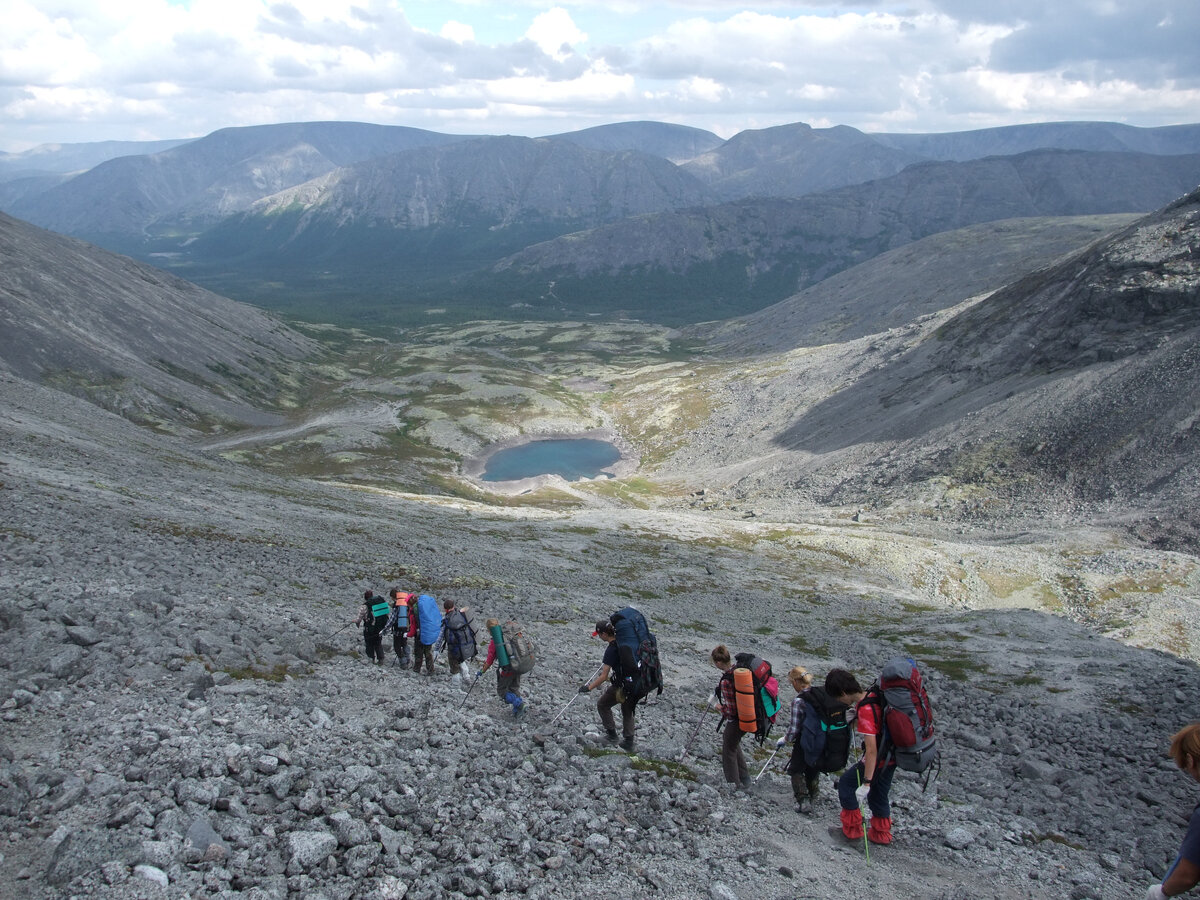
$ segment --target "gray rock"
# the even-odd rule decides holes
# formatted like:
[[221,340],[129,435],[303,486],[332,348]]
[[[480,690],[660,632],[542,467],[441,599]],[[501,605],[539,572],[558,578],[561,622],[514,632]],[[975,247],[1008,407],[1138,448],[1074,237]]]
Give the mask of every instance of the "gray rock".
[[66,626],[66,631],[68,639],[73,643],[81,647],[88,647],[99,643],[103,640],[103,636],[94,628],[86,625]]
[[223,838],[214,830],[209,820],[205,817],[198,817],[192,821],[185,835],[183,849],[184,860],[189,863],[202,862],[220,862],[229,856],[229,849]]
[[297,874],[316,868],[338,848],[338,840],[332,833],[321,831],[292,831],[286,837],[286,852],[289,858],[288,863],[289,872],[293,871]]
[[944,837],[944,843],[953,849],[961,851],[971,845],[976,839],[975,835],[970,831],[963,827],[955,827],[946,833]]
[[169,879],[165,871],[157,867],[147,864],[139,864],[134,867],[133,872],[134,877],[148,880],[165,888],[169,886]]
[[121,861],[131,865],[137,862],[141,852],[140,842],[121,830],[86,828],[69,832],[54,848],[46,873],[47,882],[56,887],[62,887],[77,877],[99,870],[102,865],[111,861]]

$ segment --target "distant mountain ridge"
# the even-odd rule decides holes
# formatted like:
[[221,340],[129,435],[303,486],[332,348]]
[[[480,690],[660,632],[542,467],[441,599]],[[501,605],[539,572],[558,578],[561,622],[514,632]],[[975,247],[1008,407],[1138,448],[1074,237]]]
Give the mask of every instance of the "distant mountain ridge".
[[[702,130],[655,122],[620,123],[542,138],[448,135],[408,128],[339,122],[317,122],[226,129],[163,152],[114,158],[78,176],[56,175],[0,183],[0,206],[20,218],[169,268],[232,296],[327,319],[370,317],[407,322],[426,308],[520,315],[519,310],[570,316],[624,312],[674,324],[739,314],[764,307],[872,256],[941,230],[1015,217],[1147,212],[1189,191],[1199,181],[1200,125],[1145,130],[1107,123],[1054,123],[942,135],[870,135],[845,126],[815,129],[801,123],[741,133],[726,141]],[[1017,156],[994,153],[1033,146]]]
[[1025,217],[1115,214],[1156,209],[1190,191],[1200,180],[1200,155],[1174,156],[1074,151],[1039,151],[961,163],[921,163],[885,179],[789,200],[746,200],[709,207],[655,214],[536,245],[495,264],[493,289],[508,296],[542,294],[551,282],[556,299],[581,306],[604,297],[618,298],[632,314],[649,315],[665,280],[680,284],[678,307],[657,319],[676,325],[695,320],[701,311],[709,318],[725,318],[747,312],[746,297],[759,309],[886,251],[930,235],[985,222]]

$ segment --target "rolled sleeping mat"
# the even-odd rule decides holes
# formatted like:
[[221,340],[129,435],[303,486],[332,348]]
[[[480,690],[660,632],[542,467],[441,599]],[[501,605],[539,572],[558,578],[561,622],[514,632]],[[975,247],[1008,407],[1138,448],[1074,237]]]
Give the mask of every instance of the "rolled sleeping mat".
[[749,669],[740,667],[735,669],[733,674],[739,726],[743,732],[754,734],[757,730],[757,715],[755,707],[755,690],[753,676]]
[[489,626],[489,631],[495,644],[496,660],[499,665],[503,667],[507,667],[510,661],[505,647],[501,625]]

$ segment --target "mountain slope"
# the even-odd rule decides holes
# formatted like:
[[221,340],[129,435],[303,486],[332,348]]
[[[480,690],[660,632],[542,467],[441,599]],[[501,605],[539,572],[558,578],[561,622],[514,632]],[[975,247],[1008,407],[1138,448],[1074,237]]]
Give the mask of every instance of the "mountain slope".
[[1113,214],[1150,211],[1190,191],[1200,180],[1200,156],[1160,156],[1059,151],[1040,152],[961,163],[916,164],[889,178],[792,200],[746,201],[642,217],[534,246],[498,263],[489,285],[504,296],[529,298],[548,307],[621,309],[671,325],[727,317],[765,307],[878,254],[935,233],[1015,217]]
[[795,197],[890,176],[925,158],[918,154],[881,145],[870,136],[847,126],[819,129],[803,124],[792,124],[767,129],[741,132],[720,146],[683,164],[683,168],[705,183],[724,201],[752,197]]
[[162,153],[113,159],[41,194],[21,197],[6,211],[46,228],[84,238],[118,238],[136,245],[148,235],[181,229],[193,230],[249,207],[254,201],[345,165],[416,146],[453,142],[462,138],[409,128],[340,122],[317,122],[224,129]]
[[[993,521],[1047,520],[1105,522],[1132,529],[1141,539],[1192,552],[1200,548],[1200,232],[1200,190],[1046,269],[1035,272],[982,300],[859,341],[762,358],[760,375],[725,382],[713,415],[664,470],[714,480],[722,472],[739,496],[756,505],[818,504],[872,509],[882,516],[951,518],[982,527]],[[731,427],[743,439],[728,446],[721,438]]]
[[147,155],[162,152],[189,142],[190,139],[155,141],[111,141],[59,144],[43,144],[25,151],[14,153],[0,152],[0,182],[26,177],[53,174],[64,174],[84,171],[109,160],[124,156]]
[[1036,123],[959,132],[925,134],[871,133],[870,137],[882,145],[922,156],[931,160],[962,161],[998,155],[1012,155],[1040,149],[1080,150],[1110,152],[1132,152],[1159,155],[1180,155],[1200,152],[1200,124],[1143,128],[1108,122],[1059,122],[1055,123]]
[[210,293],[163,272],[0,214],[0,370],[69,390],[139,422],[161,427],[210,430],[232,422],[267,423],[279,418],[259,410],[265,404],[285,405],[297,387],[286,380],[290,363],[316,351],[312,342],[256,309]]
[[565,140],[588,149],[611,152],[634,151],[661,157],[677,164],[696,157],[721,145],[723,140],[713,133],[693,127],[650,121],[639,121],[608,124],[580,130],[548,136],[553,139]]
[[695,328],[692,332],[735,353],[779,352],[799,347],[842,342],[907,325],[921,317],[939,311],[984,292],[995,290],[1130,223],[1134,216],[1126,214],[1108,216],[1003,220],[936,234],[885,253],[831,277],[783,301],[751,315]]

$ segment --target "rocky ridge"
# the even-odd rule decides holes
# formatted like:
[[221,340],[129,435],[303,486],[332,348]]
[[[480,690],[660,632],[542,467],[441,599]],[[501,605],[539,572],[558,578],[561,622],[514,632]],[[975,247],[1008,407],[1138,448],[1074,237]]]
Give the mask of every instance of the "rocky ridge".
[[[0,884],[23,898],[555,897],[776,898],[868,891],[952,900],[970,883],[973,896],[988,898],[1126,898],[1166,866],[1193,792],[1162,754],[1166,737],[1191,717],[1195,664],[1101,639],[1083,626],[1028,611],[972,613],[915,605],[864,571],[857,583],[826,578],[813,559],[672,536],[647,522],[631,530],[621,517],[491,516],[255,473],[143,431],[77,400],[5,375],[0,380],[0,493],[6,510],[0,580],[0,715],[6,721],[0,751]],[[928,793],[903,776],[895,789],[897,843],[869,853],[829,833],[837,814],[829,789],[813,818],[791,812],[784,776],[769,771],[749,794],[731,794],[720,784],[715,738],[699,713],[715,679],[706,654],[717,641],[754,649],[783,669],[800,662],[818,673],[845,664],[866,676],[892,652],[913,651],[925,666],[940,723],[944,768]],[[362,661],[350,620],[363,587],[395,584],[454,598],[482,615],[517,615],[537,635],[542,659],[525,683],[533,711],[515,722],[494,695],[490,675],[473,690],[442,673],[430,678]],[[598,738],[591,700],[574,692],[599,661],[590,623],[633,598],[656,625],[665,659],[667,690],[641,710],[636,755],[615,752]],[[700,724],[691,757],[675,763]]]

